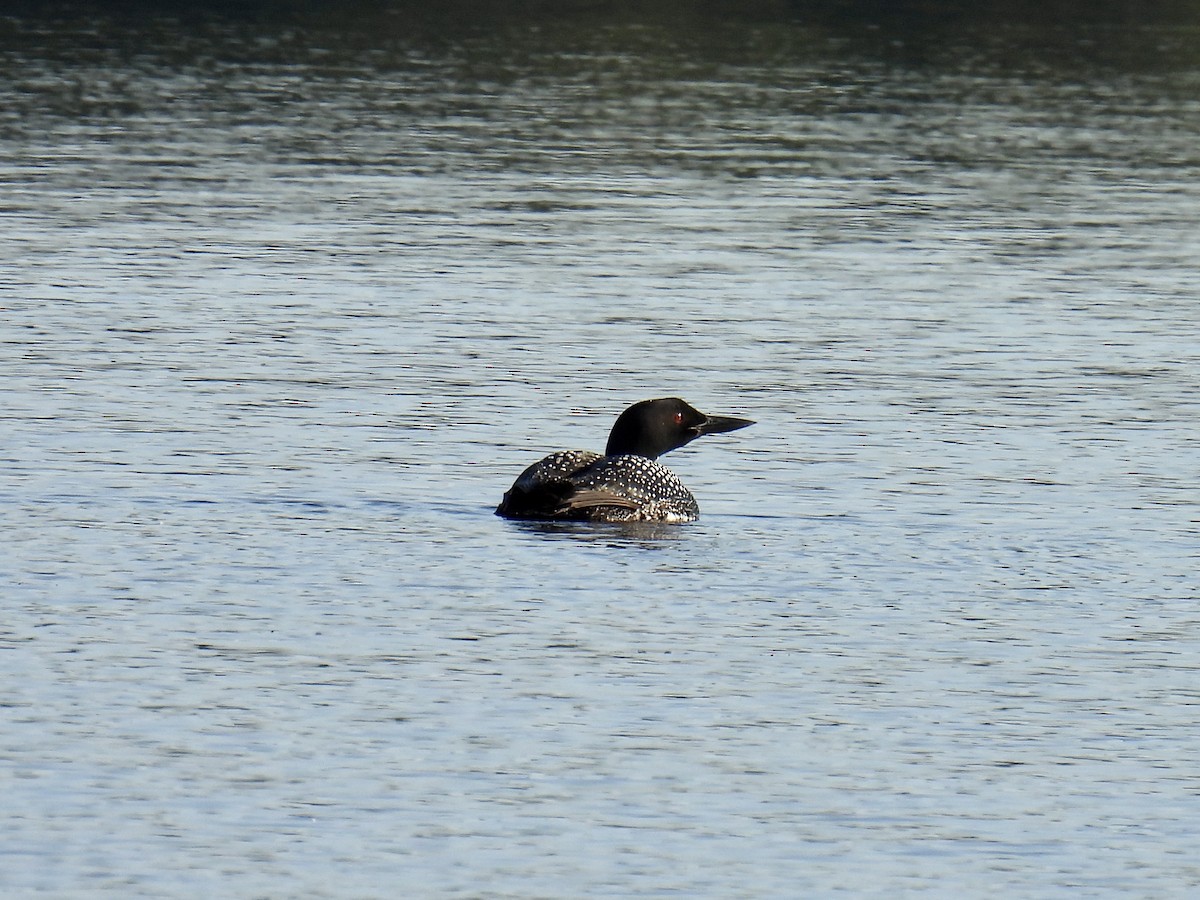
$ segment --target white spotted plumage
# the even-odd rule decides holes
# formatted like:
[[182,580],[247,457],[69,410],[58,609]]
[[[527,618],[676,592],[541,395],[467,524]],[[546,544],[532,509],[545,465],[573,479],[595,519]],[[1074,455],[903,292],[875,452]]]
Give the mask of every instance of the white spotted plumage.
[[498,514],[514,518],[551,518],[605,522],[655,522],[684,523],[694,521],[699,517],[698,503],[674,473],[654,460],[634,455],[603,457],[591,451],[573,450],[550,454],[524,471],[506,494],[497,510]]
[[601,458],[577,472],[570,479],[579,494],[594,493],[600,497],[609,496],[632,502],[635,508],[600,503],[590,508],[588,518],[594,521],[652,521],[681,523],[694,521],[700,516],[697,502],[675,473],[656,461],[633,454]]

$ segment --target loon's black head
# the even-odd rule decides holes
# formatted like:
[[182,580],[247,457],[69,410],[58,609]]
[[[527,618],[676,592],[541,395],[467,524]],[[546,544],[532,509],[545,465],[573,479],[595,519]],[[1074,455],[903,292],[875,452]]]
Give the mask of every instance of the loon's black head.
[[626,410],[619,416],[610,434],[606,450],[608,456],[631,454],[655,459],[661,455],[685,445],[701,435],[728,432],[754,424],[751,420],[731,417],[704,415],[679,398],[664,398],[639,402]]

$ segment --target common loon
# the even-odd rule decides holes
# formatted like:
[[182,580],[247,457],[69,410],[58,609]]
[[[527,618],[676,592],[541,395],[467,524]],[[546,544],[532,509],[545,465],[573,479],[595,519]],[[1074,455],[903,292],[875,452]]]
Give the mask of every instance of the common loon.
[[514,519],[581,520],[599,522],[692,522],[700,516],[697,502],[675,474],[656,461],[659,456],[685,445],[702,435],[728,432],[754,424],[751,420],[724,416],[707,416],[677,397],[642,401],[625,410],[617,419],[610,434],[604,456],[585,450],[556,451],[525,470],[516,480],[495,511],[498,516]]

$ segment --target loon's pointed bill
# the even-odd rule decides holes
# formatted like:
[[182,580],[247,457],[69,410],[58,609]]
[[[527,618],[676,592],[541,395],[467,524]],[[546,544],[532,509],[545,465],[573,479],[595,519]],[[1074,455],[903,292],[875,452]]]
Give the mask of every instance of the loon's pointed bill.
[[656,461],[658,457],[703,435],[724,433],[755,424],[750,420],[728,416],[707,416],[678,398],[664,398],[636,403],[621,414],[611,430],[605,456],[584,450],[556,452],[529,467],[519,476],[496,509],[496,515],[517,519],[557,519],[608,522],[652,521],[657,522],[690,522],[699,517],[699,505],[674,473]]
[[703,435],[724,433],[736,430],[755,424],[753,420],[727,416],[706,416],[705,421],[695,427],[698,436]]

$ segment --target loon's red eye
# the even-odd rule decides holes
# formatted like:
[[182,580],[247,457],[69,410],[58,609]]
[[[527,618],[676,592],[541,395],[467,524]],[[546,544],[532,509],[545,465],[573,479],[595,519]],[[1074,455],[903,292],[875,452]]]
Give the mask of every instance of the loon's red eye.
[[681,425],[683,421],[683,416],[682,412],[677,412],[674,414],[674,418],[676,425]]

